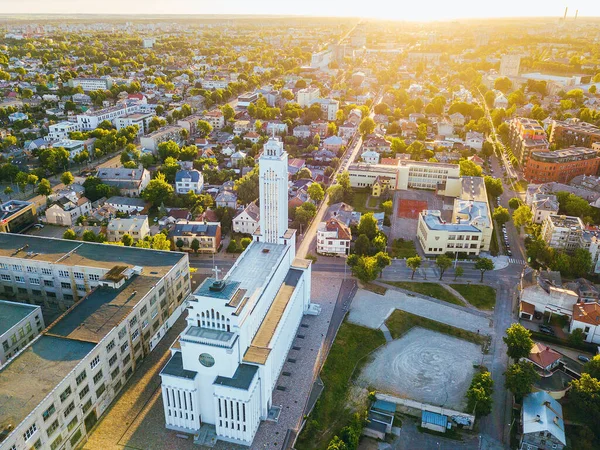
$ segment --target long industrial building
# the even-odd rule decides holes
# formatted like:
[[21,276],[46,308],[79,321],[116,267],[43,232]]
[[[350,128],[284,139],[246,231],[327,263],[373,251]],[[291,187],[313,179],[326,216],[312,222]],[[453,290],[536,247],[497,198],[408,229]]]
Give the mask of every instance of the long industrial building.
[[144,358],[157,344],[181,314],[190,291],[188,254],[12,234],[0,234],[0,289],[4,297],[44,306],[49,300],[64,302],[68,309],[28,345],[15,354],[0,370],[0,450],[48,449],[52,450],[77,448]]

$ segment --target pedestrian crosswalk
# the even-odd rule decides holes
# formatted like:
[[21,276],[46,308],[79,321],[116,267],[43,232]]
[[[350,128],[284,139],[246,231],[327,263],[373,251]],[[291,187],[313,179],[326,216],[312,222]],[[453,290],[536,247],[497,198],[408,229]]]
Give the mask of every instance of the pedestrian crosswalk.
[[527,262],[521,259],[513,258],[509,258],[509,263],[514,264],[518,264],[523,265]]

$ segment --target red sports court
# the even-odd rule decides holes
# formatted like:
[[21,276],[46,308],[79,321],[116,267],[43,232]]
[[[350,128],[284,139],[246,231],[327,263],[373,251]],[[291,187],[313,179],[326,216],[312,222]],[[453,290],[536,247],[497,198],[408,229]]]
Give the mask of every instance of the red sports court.
[[403,218],[418,219],[419,213],[424,210],[428,209],[428,205],[427,201],[407,199],[400,199],[398,207],[398,217]]

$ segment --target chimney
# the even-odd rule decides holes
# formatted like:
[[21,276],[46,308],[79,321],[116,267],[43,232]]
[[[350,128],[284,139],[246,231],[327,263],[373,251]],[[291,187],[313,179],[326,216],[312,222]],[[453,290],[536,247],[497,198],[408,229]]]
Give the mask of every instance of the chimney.
[[535,421],[537,422],[541,422],[541,417],[538,413],[538,415],[536,415]]

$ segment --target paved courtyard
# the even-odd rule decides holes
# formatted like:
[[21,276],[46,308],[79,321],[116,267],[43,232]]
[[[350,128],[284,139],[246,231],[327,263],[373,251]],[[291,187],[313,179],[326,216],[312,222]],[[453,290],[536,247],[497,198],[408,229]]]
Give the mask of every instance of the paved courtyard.
[[399,217],[398,213],[401,200],[413,200],[427,203],[427,209],[434,209],[443,210],[443,198],[436,195],[434,191],[408,189],[404,191],[395,191],[394,196],[394,202],[393,209],[394,213],[391,219],[391,234],[390,239],[403,238],[403,239],[412,240],[416,238],[418,218]]
[[359,384],[391,395],[463,411],[466,404],[464,396],[469,386],[475,370],[473,366],[481,363],[482,355],[480,346],[448,335],[421,328],[416,326],[400,338],[388,343],[373,354],[372,359],[363,369],[358,379]]
[[462,307],[445,303],[441,301],[429,300],[420,297],[414,296],[392,289],[388,289],[385,295],[376,294],[370,291],[359,289],[354,298],[348,319],[351,322],[371,328],[379,328],[395,308],[417,315],[470,331],[488,334],[492,332],[490,321],[485,314]]

